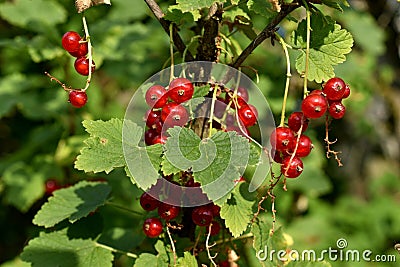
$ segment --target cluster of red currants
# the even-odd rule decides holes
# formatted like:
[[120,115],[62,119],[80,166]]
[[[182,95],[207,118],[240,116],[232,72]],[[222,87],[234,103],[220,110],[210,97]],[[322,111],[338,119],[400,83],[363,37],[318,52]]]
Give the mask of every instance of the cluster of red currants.
[[167,138],[166,131],[169,128],[176,126],[183,126],[188,122],[189,114],[185,107],[181,104],[191,99],[194,92],[194,86],[187,78],[176,78],[169,83],[168,90],[163,86],[159,85],[153,85],[146,91],[145,98],[146,102],[151,108],[145,113],[146,126],[150,128],[145,133],[145,142],[147,145],[151,145],[159,143],[164,144]]
[[[75,31],[68,31],[63,35],[62,40],[62,45],[65,50],[72,56],[76,58],[74,65],[75,70],[80,74],[84,76],[89,76],[89,60],[87,56],[88,52],[88,42],[83,38]],[[69,93],[69,102],[74,106],[79,108],[84,106],[87,101],[87,95],[85,91],[81,90],[70,90]],[[91,72],[94,72],[95,68],[95,65],[92,59],[92,67]]]
[[[143,224],[143,230],[146,236],[153,238],[158,237],[163,231],[163,224],[161,220],[162,219],[169,222],[178,218],[183,208],[159,201],[148,193],[144,192],[140,198],[140,204],[143,209],[147,211],[152,211],[157,209],[158,215],[160,217],[151,217],[146,219]],[[213,218],[219,217],[220,207],[212,203],[196,207],[191,209],[191,219],[194,224],[201,227],[207,227],[211,225],[210,235],[213,236],[218,234],[221,228],[220,224]],[[194,183],[192,179],[186,183],[186,187],[196,187],[201,186],[197,183]]]
[[[145,98],[146,102],[150,107],[145,116],[146,125],[148,128],[145,133],[145,144],[150,145],[159,143],[164,144],[167,138],[166,129],[176,126],[183,126],[189,121],[189,114],[186,108],[181,104],[191,99],[194,92],[194,86],[192,82],[185,78],[176,78],[170,82],[168,89],[160,85],[153,85],[146,91]],[[244,136],[248,135],[247,127],[254,125],[257,121],[258,113],[256,109],[253,105],[247,103],[249,98],[247,90],[240,86],[234,95],[234,90],[226,89],[225,96],[218,96],[215,101],[214,114],[215,118],[219,120],[217,128],[227,131],[235,131]],[[237,110],[238,121],[233,113],[232,110]],[[223,118],[224,127],[220,126]],[[239,120],[240,127],[236,124]]]
[[281,126],[274,129],[270,137],[270,142],[272,146],[271,154],[275,162],[281,163],[281,173],[288,178],[296,178],[303,172],[303,163],[301,158],[308,156],[310,154],[312,147],[311,139],[307,136],[304,133],[308,126],[309,119],[316,119],[321,117],[328,112],[331,117],[335,119],[339,119],[343,117],[346,111],[345,107],[342,103],[342,99],[347,98],[350,94],[350,88],[342,79],[335,77],[327,81],[324,85],[322,90],[313,90],[307,97],[303,99],[301,107],[302,111],[294,112],[288,117],[288,126]]

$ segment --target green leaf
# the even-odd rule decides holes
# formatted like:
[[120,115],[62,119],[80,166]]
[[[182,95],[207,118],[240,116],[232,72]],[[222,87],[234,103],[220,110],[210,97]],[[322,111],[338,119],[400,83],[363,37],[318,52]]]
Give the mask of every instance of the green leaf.
[[[350,33],[346,30],[341,28],[340,24],[336,24],[328,17],[327,17],[315,12],[311,18],[311,33],[310,48],[308,72],[308,79],[311,81],[315,80],[318,84],[319,83],[335,76],[333,66],[344,62],[346,59],[345,55],[350,53],[353,43],[353,39]],[[293,41],[295,45],[301,47],[300,53],[296,60],[296,68],[300,75],[304,73],[306,61],[306,41],[307,29],[306,22],[304,19],[299,25],[293,36]]]
[[202,185],[203,192],[206,193],[210,200],[215,201],[225,196],[225,200],[229,197],[229,193],[234,185],[234,181],[240,177],[248,163],[250,152],[250,146],[247,139],[238,135],[234,132],[217,132],[209,138],[201,140],[191,129],[175,127],[168,130],[170,136],[165,145],[166,150],[162,165],[162,170],[166,173],[176,173],[178,169],[184,171],[190,169],[193,171],[194,180]]
[[31,167],[22,162],[19,162],[6,169],[3,175],[3,180],[6,187],[5,197],[6,201],[20,210],[20,211],[25,212],[39,199],[43,196],[44,192],[44,182],[46,179],[44,172],[36,171]]
[[261,0],[249,0],[247,3],[247,5],[250,11],[268,18],[272,17],[276,12],[272,9],[272,5],[269,1]]
[[177,0],[177,7],[184,12],[185,12],[202,9],[203,8],[211,7],[215,2],[221,4],[227,2],[224,0]]
[[255,202],[255,195],[248,192],[248,183],[242,182],[236,186],[232,192],[231,198],[225,203],[221,207],[220,216],[225,220],[225,224],[234,237],[240,236],[247,228],[253,215],[253,210],[252,208]]
[[208,84],[201,86],[195,86],[194,88],[194,92],[192,98],[197,98],[206,96],[210,91],[210,85]]
[[82,150],[75,163],[75,168],[89,172],[99,172],[103,171],[107,173],[118,167],[125,167],[127,175],[131,177],[131,181],[135,183],[139,181],[138,185],[145,190],[157,182],[159,166],[161,162],[162,146],[158,145],[144,147],[140,147],[139,144],[142,140],[143,130],[140,126],[128,120],[124,121],[115,118],[108,121],[97,121],[85,120],[83,124],[90,136],[85,142],[85,146]]
[[254,237],[253,246],[253,248],[257,251],[261,250],[265,250],[265,248],[268,244],[268,241],[270,237],[270,232],[272,225],[272,220],[270,217],[269,220],[264,216],[258,216],[257,220],[252,224],[251,231]]
[[164,17],[164,19],[171,21],[177,24],[177,25],[181,25],[185,23],[190,23],[194,21],[198,21],[201,17],[199,10],[194,10],[190,12],[184,12],[180,9],[179,5],[173,5],[169,6],[168,11]]
[[177,263],[177,267],[197,266],[198,264],[195,256],[194,256],[189,252],[185,251],[184,253],[184,257],[178,258]]
[[155,248],[158,253],[159,254],[155,255],[148,253],[141,253],[135,262],[134,267],[147,267],[151,266],[160,267],[168,267],[169,259],[164,243],[160,240],[158,240],[155,245]]
[[7,76],[2,77],[0,84],[0,117],[6,115],[16,104],[20,102],[20,95],[22,95],[22,92],[28,89],[32,86],[29,80],[29,78],[19,73],[15,73]]
[[65,22],[67,16],[67,12],[65,10],[61,5],[56,2],[52,1],[38,0],[33,1],[27,0],[20,0],[16,1],[3,3],[0,6],[0,16],[11,24],[14,25],[25,28],[28,28],[35,25],[35,23],[43,23],[49,25],[54,25]]
[[[80,154],[75,162],[75,167],[79,170],[83,170],[86,172],[101,172],[103,171],[107,173],[111,172],[114,168],[123,167],[125,163],[122,146],[122,127],[123,123],[122,120],[116,119],[112,119],[108,121],[103,121],[99,120],[97,121],[87,120],[83,121],[83,125],[88,133],[90,134],[90,138],[84,141],[85,145]],[[141,129],[134,129],[136,130],[133,134],[138,133]]]
[[73,186],[55,191],[48,201],[41,208],[35,216],[32,222],[37,225],[47,227],[45,228],[51,227],[67,218],[72,223],[94,211],[100,206],[103,206],[108,196],[111,191],[111,187],[107,184],[102,182],[93,182],[81,181]]
[[49,233],[40,233],[39,237],[32,239],[24,249],[21,255],[22,260],[32,263],[32,267],[49,267],[53,266],[64,267],[86,267],[90,266],[103,267],[112,267],[113,256],[112,252],[103,248],[93,241],[88,239],[70,239],[67,235],[67,230]]

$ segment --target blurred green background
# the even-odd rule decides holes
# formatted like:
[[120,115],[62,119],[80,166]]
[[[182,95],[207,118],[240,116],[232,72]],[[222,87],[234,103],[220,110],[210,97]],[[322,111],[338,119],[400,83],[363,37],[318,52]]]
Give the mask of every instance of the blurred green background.
[[[106,178],[113,187],[114,200],[125,206],[140,210],[137,202],[140,192],[122,172],[115,171],[108,176],[87,174],[73,170],[73,162],[86,137],[81,123],[83,119],[107,119],[124,116],[125,109],[136,88],[151,76],[169,64],[169,38],[141,0],[112,0],[112,6],[99,6],[89,9],[86,13],[97,68],[88,92],[89,103],[82,109],[75,109],[67,101],[67,93],[57,84],[44,75],[45,70],[74,88],[83,88],[86,79],[75,73],[72,57],[61,48],[61,38],[65,31],[74,30],[83,34],[81,18],[76,12],[72,1],[54,0],[2,0],[0,6],[0,266],[25,266],[16,259],[29,239],[37,235],[39,228],[32,225],[32,218],[46,199],[44,184],[51,177],[66,185],[83,179]],[[333,148],[342,152],[343,167],[338,167],[334,159],[326,159],[324,149],[325,128],[322,121],[313,122],[308,131],[315,145],[313,153],[305,161],[305,171],[299,179],[288,181],[288,191],[278,190],[276,202],[278,222],[294,240],[293,248],[298,250],[307,249],[323,250],[335,246],[338,238],[346,238],[349,249],[371,250],[374,254],[395,255],[399,263],[400,256],[393,246],[400,241],[400,62],[399,53],[400,9],[397,0],[350,1],[351,7],[342,12],[326,11],[353,34],[355,44],[345,63],[336,67],[335,73],[350,85],[352,92],[350,98],[345,100],[347,111],[344,119],[333,122],[330,134],[332,140],[339,139]],[[259,76],[259,86],[267,98],[278,119],[281,106],[285,79],[285,60],[280,46],[265,42],[246,60],[245,65],[255,68]],[[116,227],[135,236],[125,248],[135,250],[144,238],[140,231],[139,217],[104,208],[104,217],[97,222],[110,231]],[[288,112],[298,110],[301,101],[302,81],[296,74],[292,79]],[[356,263],[332,262],[332,266],[398,266],[398,263],[360,262]],[[295,24],[291,22],[283,22],[280,31],[288,41]],[[234,37],[242,49],[250,42],[245,36],[239,34]],[[253,22],[256,30],[261,30],[265,22],[260,18]],[[192,37],[189,30],[181,32],[186,42]],[[123,259],[118,259],[116,266],[131,266]],[[164,9],[173,1],[159,1]],[[254,72],[248,71],[248,75],[257,80]]]

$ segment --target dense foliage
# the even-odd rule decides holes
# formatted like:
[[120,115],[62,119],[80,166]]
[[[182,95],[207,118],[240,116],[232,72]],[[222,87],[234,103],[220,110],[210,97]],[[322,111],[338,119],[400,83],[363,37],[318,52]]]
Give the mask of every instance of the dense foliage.
[[[227,261],[243,266],[281,266],[281,260],[259,262],[255,252],[265,249],[301,250],[312,249],[318,252],[338,245],[337,240],[344,238],[348,243],[347,249],[371,250],[374,255],[398,255],[393,246],[400,241],[400,218],[398,214],[400,183],[400,99],[398,75],[400,64],[395,45],[397,11],[396,1],[216,1],[157,1],[166,16],[159,22],[144,1],[113,0],[110,5],[96,5],[84,11],[96,66],[87,93],[88,100],[81,109],[70,105],[64,88],[43,73],[49,73],[71,88],[85,88],[86,78],[75,71],[73,58],[63,48],[61,42],[64,33],[72,30],[84,35],[82,20],[71,1],[49,0],[0,1],[0,74],[0,190],[1,194],[0,229],[0,266],[92,266],[157,266],[167,266],[175,263],[179,266],[197,266],[197,262],[211,265],[211,256],[218,254],[214,261],[221,264]],[[304,72],[307,67],[308,90],[321,89],[321,83],[336,75],[346,81],[351,89],[351,96],[344,100],[346,113],[342,120],[333,120],[330,126],[330,140],[339,140],[331,146],[341,154],[340,168],[332,155],[326,157],[324,120],[313,120],[306,131],[315,145],[311,153],[304,161],[304,170],[298,179],[288,179],[284,188],[280,182],[269,196],[267,190],[247,193],[247,181],[239,184],[218,204],[221,208],[219,222],[222,228],[217,236],[207,236],[208,229],[197,227],[194,236],[171,233],[175,243],[172,247],[169,232],[156,239],[146,237],[141,228],[145,219],[153,216],[157,211],[144,212],[139,199],[144,191],[135,184],[138,175],[151,177],[151,171],[144,168],[131,173],[125,162],[121,137],[125,126],[129,129],[133,161],[140,164],[142,150],[137,136],[140,126],[123,122],[126,108],[133,94],[148,78],[171,64],[169,29],[173,34],[175,64],[194,59],[219,62],[239,68],[253,80],[266,98],[279,125],[287,74],[287,62],[281,45],[289,47],[291,74],[286,114],[300,110],[304,92]],[[324,262],[291,262],[286,266],[396,266],[396,262],[359,262],[331,261],[326,257]],[[178,173],[169,163],[177,159],[172,156],[160,159],[161,144],[149,147],[152,164],[160,166],[165,174]],[[233,150],[247,144],[242,137],[224,132],[211,136],[216,143],[220,156],[225,155],[223,139],[234,138]],[[258,152],[249,147],[250,162],[235,161],[232,183],[240,177],[238,170],[250,165],[245,173],[251,173],[257,161],[251,156]],[[187,157],[202,142],[187,129],[184,141],[188,148]],[[264,30],[267,40],[248,53],[245,48]],[[196,182],[206,183],[213,176],[200,170],[194,175]],[[307,42],[306,8],[311,12],[311,39]],[[171,149],[180,137],[173,127],[167,146]],[[194,94],[203,97],[209,88],[195,86]],[[281,14],[287,14],[276,29],[274,21]],[[208,23],[220,23],[217,33],[211,31],[214,27]],[[279,173],[280,164],[274,164],[274,171]],[[262,196],[268,197],[262,204],[257,205]],[[204,192],[212,199],[214,190]],[[179,34],[184,46],[176,41]],[[265,31],[267,25],[275,26]]]

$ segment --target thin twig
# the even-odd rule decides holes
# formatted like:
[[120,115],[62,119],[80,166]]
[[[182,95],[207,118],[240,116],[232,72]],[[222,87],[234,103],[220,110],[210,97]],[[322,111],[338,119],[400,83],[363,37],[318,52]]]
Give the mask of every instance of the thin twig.
[[112,247],[110,247],[106,245],[99,243],[96,242],[95,244],[96,246],[110,251],[114,253],[117,253],[125,255],[131,258],[137,258],[139,257],[135,254],[128,252],[116,249]]
[[166,229],[167,227],[167,234],[170,240],[172,250],[173,254],[174,262],[174,266],[176,265],[177,259],[176,249],[175,246],[174,241],[169,230],[169,228],[167,225]]
[[277,29],[277,25],[289,14],[300,6],[298,3],[293,3],[291,4],[282,5],[281,12],[279,12],[273,20],[264,28],[250,44],[246,47],[231,66],[234,68],[239,68],[246,59],[263,41],[273,36]]
[[210,248],[211,248],[216,245],[215,241],[214,244],[210,245],[209,244],[209,239],[211,234],[212,224],[212,222],[208,227],[208,232],[206,240],[206,248],[208,256],[209,259],[214,267],[217,267],[217,265],[214,261],[213,259],[216,258],[217,254],[216,254],[213,256],[211,256]]
[[331,145],[337,142],[337,139],[333,141],[330,141],[329,138],[329,128],[330,120],[328,114],[326,115],[325,128],[326,134],[324,140],[326,144],[326,156],[329,160],[331,154],[333,155],[339,167],[343,166],[340,156],[338,155],[342,153],[341,151],[336,151],[331,149]]

